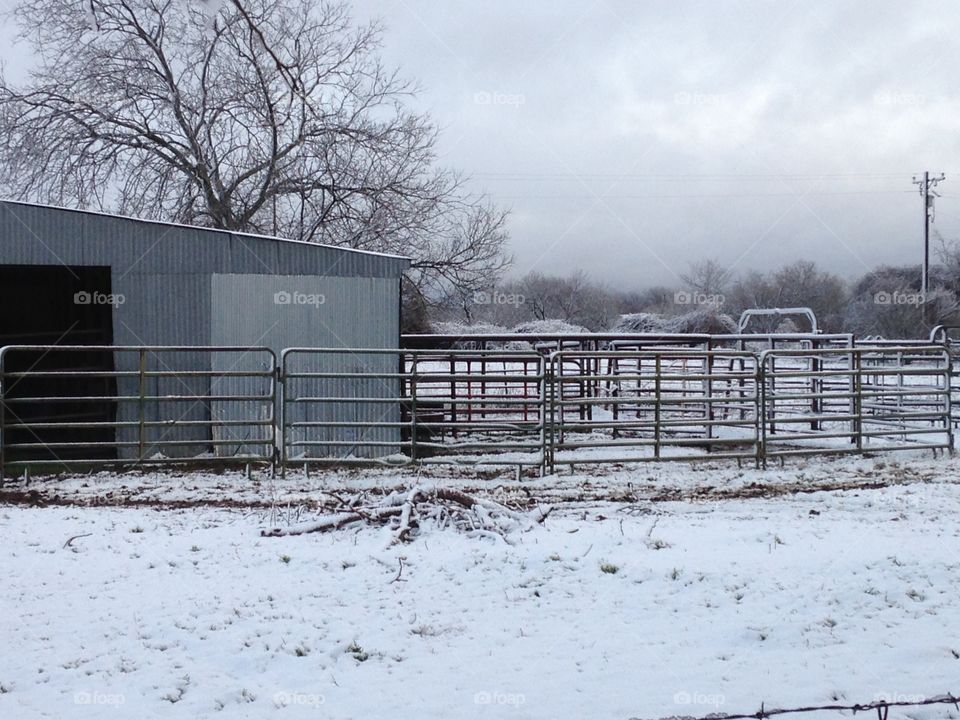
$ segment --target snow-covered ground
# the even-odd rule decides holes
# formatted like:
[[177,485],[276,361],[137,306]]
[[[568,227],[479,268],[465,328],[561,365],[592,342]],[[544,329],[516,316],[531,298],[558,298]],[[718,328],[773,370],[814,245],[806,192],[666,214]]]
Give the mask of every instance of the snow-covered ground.
[[[419,482],[441,482],[512,503],[546,498],[559,505],[543,526],[515,537],[513,545],[428,528],[412,543],[393,547],[381,529],[262,539],[260,528],[307,514],[322,490],[401,487],[415,481],[413,472],[367,471],[249,482],[241,475],[99,475],[32,484],[28,503],[0,505],[0,637],[0,718],[18,718],[621,718],[749,712],[765,707],[909,698],[960,691],[960,460],[886,457],[797,462],[763,472],[729,463],[643,467],[515,482],[509,474],[482,480],[437,469]],[[960,717],[954,707],[942,706],[897,714],[917,718]]]

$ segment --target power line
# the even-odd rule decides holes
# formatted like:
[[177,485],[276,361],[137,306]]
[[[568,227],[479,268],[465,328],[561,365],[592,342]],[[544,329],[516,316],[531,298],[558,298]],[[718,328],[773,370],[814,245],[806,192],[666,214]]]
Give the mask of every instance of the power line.
[[[619,199],[658,199],[691,198],[786,197],[796,197],[797,193],[789,192],[759,192],[757,193],[698,193],[670,194],[610,194],[604,195],[604,200]],[[508,194],[490,193],[491,197],[499,199],[534,200],[574,200],[581,198],[588,200],[592,199],[590,195],[570,194],[540,194],[536,195],[520,194]],[[895,195],[913,194],[912,190],[885,190],[832,191],[813,192],[805,193],[806,196],[881,195]]]
[[471,177],[478,179],[490,179],[514,181],[534,180],[549,181],[616,180],[623,181],[637,180],[642,181],[736,181],[765,182],[773,179],[796,180],[859,179],[898,180],[906,173],[767,173],[763,174],[707,173],[584,173],[562,172],[526,172],[505,171],[501,172],[485,172],[471,173]]

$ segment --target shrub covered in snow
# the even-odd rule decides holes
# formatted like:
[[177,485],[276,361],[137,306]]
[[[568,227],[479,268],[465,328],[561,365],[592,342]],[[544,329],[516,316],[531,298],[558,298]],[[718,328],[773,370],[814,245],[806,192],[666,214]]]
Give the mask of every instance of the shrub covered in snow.
[[471,324],[467,324],[458,322],[447,321],[434,323],[433,330],[436,334],[457,335],[498,334],[504,334],[510,332],[507,328],[490,323],[480,322]]
[[560,319],[545,319],[525,322],[515,326],[510,332],[521,334],[539,334],[543,335],[576,334],[590,333],[591,332],[588,328],[578,325],[572,324]]
[[652,313],[642,312],[622,315],[610,330],[614,333],[652,333],[663,332],[662,328],[665,319],[662,316]]
[[[455,322],[442,322],[434,324],[434,331],[439,334],[443,334],[459,336],[500,334],[498,335],[514,334],[539,335],[547,337],[559,335],[590,333],[590,329],[556,319],[530,321],[520,324],[510,329],[497,325],[480,322],[472,324],[467,324]],[[496,342],[485,343],[488,349],[502,349],[516,351],[527,351],[533,348],[532,344],[523,340]],[[461,349],[475,349],[475,343],[468,341],[462,341],[455,344]]]
[[610,330],[615,333],[651,333],[674,334],[688,333],[711,334],[736,334],[738,325],[730,316],[710,307],[701,307],[684,314],[667,318],[651,313],[639,313],[623,315]]
[[720,312],[714,308],[702,307],[685,314],[668,319],[665,324],[666,332],[673,333],[735,334],[737,330],[737,323],[730,316]]

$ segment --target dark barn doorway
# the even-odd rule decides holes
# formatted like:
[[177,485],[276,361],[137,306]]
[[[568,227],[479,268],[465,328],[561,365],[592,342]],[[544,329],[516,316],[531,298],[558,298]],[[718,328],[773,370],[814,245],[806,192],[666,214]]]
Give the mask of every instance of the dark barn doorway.
[[[0,345],[111,345],[113,341],[113,298],[111,294],[111,271],[108,267],[18,266],[0,266]],[[22,460],[68,460],[72,458],[114,459],[116,450],[108,446],[71,448],[63,443],[113,443],[116,437],[112,427],[76,429],[62,426],[74,422],[113,423],[116,417],[116,383],[114,378],[92,376],[46,376],[21,378],[4,376],[3,416],[5,457],[7,462]],[[109,351],[61,351],[11,350],[5,356],[4,373],[30,372],[113,371],[113,353]],[[18,427],[30,423],[32,428]]]

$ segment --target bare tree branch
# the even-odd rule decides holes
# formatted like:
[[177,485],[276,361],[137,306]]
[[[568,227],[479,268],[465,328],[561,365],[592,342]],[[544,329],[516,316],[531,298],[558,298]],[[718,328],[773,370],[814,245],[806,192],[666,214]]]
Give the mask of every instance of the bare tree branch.
[[436,166],[437,131],[429,117],[409,111],[404,104],[417,88],[380,61],[381,30],[377,24],[355,25],[344,2],[300,0],[82,0],[19,0],[12,13],[39,60],[27,83],[15,87],[0,73],[0,184],[14,197],[234,230],[269,233],[303,240],[409,255],[415,260],[411,278],[423,298],[436,301],[456,285],[480,288],[505,269],[505,213],[467,192],[462,176]]

